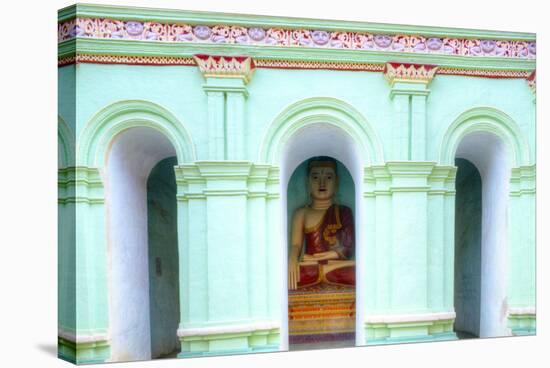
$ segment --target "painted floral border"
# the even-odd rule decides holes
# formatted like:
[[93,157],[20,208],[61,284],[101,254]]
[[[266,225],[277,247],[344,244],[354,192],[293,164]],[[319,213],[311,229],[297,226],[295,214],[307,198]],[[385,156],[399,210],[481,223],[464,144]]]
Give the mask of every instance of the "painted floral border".
[[498,57],[522,59],[534,59],[536,55],[536,42],[532,41],[427,37],[419,35],[395,34],[395,35],[358,32],[273,28],[250,27],[223,25],[209,26],[203,25],[176,24],[153,22],[125,21],[103,18],[76,18],[58,24],[58,42],[62,42],[75,38],[115,39],[168,42],[258,45],[288,47],[306,47],[336,49],[369,50],[412,53],[437,54],[477,57]]

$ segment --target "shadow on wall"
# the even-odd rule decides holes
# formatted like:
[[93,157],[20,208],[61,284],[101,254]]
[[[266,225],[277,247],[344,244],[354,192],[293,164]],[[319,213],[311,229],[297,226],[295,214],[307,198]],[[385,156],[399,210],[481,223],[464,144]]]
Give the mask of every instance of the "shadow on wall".
[[180,351],[180,344],[176,332],[180,321],[179,268],[177,221],[176,186],[174,168],[177,163],[177,157],[170,157],[159,162],[152,170],[147,182],[148,221],[149,261],[149,299],[150,307],[151,355],[152,359],[171,356]]
[[479,337],[480,331],[481,285],[481,229],[482,203],[481,176],[477,169],[470,161],[463,159],[456,159],[455,164],[458,168],[456,179],[455,251],[454,304],[456,313],[455,330],[459,338],[466,338]]

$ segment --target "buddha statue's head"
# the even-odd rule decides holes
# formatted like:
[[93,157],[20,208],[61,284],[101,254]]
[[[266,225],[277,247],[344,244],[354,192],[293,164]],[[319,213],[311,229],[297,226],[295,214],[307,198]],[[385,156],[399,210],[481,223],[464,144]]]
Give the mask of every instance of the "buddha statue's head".
[[329,157],[314,157],[308,163],[308,186],[311,199],[323,200],[332,199],[336,192],[338,187],[337,166],[336,161]]

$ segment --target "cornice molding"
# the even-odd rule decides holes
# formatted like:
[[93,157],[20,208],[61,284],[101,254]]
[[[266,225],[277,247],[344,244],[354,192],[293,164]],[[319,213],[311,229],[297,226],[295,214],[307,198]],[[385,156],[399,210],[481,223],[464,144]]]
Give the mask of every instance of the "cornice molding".
[[356,21],[348,21],[291,17],[225,13],[217,12],[193,11],[127,6],[120,6],[89,4],[78,4],[59,10],[58,15],[58,21],[62,22],[77,16],[84,18],[106,18],[122,20],[130,20],[166,23],[213,24],[231,24],[246,27],[277,27],[294,29],[305,28],[338,31],[345,31],[370,32],[387,34],[392,33],[414,33],[432,37],[485,38],[499,40],[535,40],[536,34],[524,32],[507,32],[487,30],[413,25],[402,25]]
[[489,58],[477,58],[458,56],[427,54],[396,53],[394,52],[316,48],[303,49],[291,47],[276,47],[232,44],[185,44],[128,40],[79,38],[58,44],[58,66],[80,63],[145,65],[178,65],[197,66],[193,56],[199,54],[232,56],[243,55],[253,57],[256,68],[288,69],[362,71],[383,72],[385,63],[392,62],[438,65],[437,75],[467,76],[491,78],[527,78],[536,67],[535,59]]
[[410,26],[356,22],[275,17],[199,12],[191,12],[157,9],[79,5],[59,11],[58,42],[62,43],[72,39],[98,39],[140,41],[152,43],[167,43],[183,45],[205,44],[214,45],[238,45],[264,47],[311,49],[323,49],[388,52],[397,54],[466,56],[472,58],[536,59],[536,39],[534,34],[431,27]]
[[410,64],[433,64],[438,66],[437,75],[469,76],[493,78],[525,78],[535,69],[536,47],[536,34],[525,33],[401,25],[234,14],[81,4],[59,10],[58,16],[58,66],[79,63],[90,63],[144,65],[196,65],[193,55],[250,56],[257,68],[294,69],[318,69],[356,71],[384,71],[384,63],[395,62]]
[[329,31],[317,29],[265,28],[222,24],[211,26],[174,23],[145,22],[134,20],[123,20],[103,18],[85,18],[77,17],[58,24],[58,43],[77,38],[136,40],[150,42],[166,42],[184,44],[200,43],[205,44],[231,44],[284,47],[366,50],[373,50],[402,53],[425,54],[438,54],[475,57],[497,57],[527,59],[534,59],[536,55],[536,42],[532,40],[502,40],[479,38],[428,37],[420,34],[381,34],[366,32],[342,31]]

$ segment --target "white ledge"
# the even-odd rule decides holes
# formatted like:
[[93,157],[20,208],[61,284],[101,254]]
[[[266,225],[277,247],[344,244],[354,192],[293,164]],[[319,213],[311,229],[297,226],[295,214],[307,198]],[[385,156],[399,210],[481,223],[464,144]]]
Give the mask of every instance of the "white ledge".
[[377,323],[385,323],[390,324],[401,323],[424,322],[436,321],[449,320],[455,319],[457,313],[453,312],[442,312],[438,313],[411,314],[395,315],[384,315],[368,316],[364,322],[372,324]]
[[536,315],[536,308],[534,307],[521,307],[519,308],[509,308],[508,313],[508,315]]
[[215,326],[194,328],[182,328],[178,329],[177,334],[179,337],[198,336],[203,336],[221,334],[238,333],[242,333],[266,330],[278,329],[280,326],[279,322],[275,321],[261,321],[249,323],[219,326]]
[[99,342],[108,341],[109,337],[108,333],[104,333],[88,334],[77,335],[73,332],[60,329],[58,329],[58,336],[64,339],[78,344],[87,343],[92,343]]

